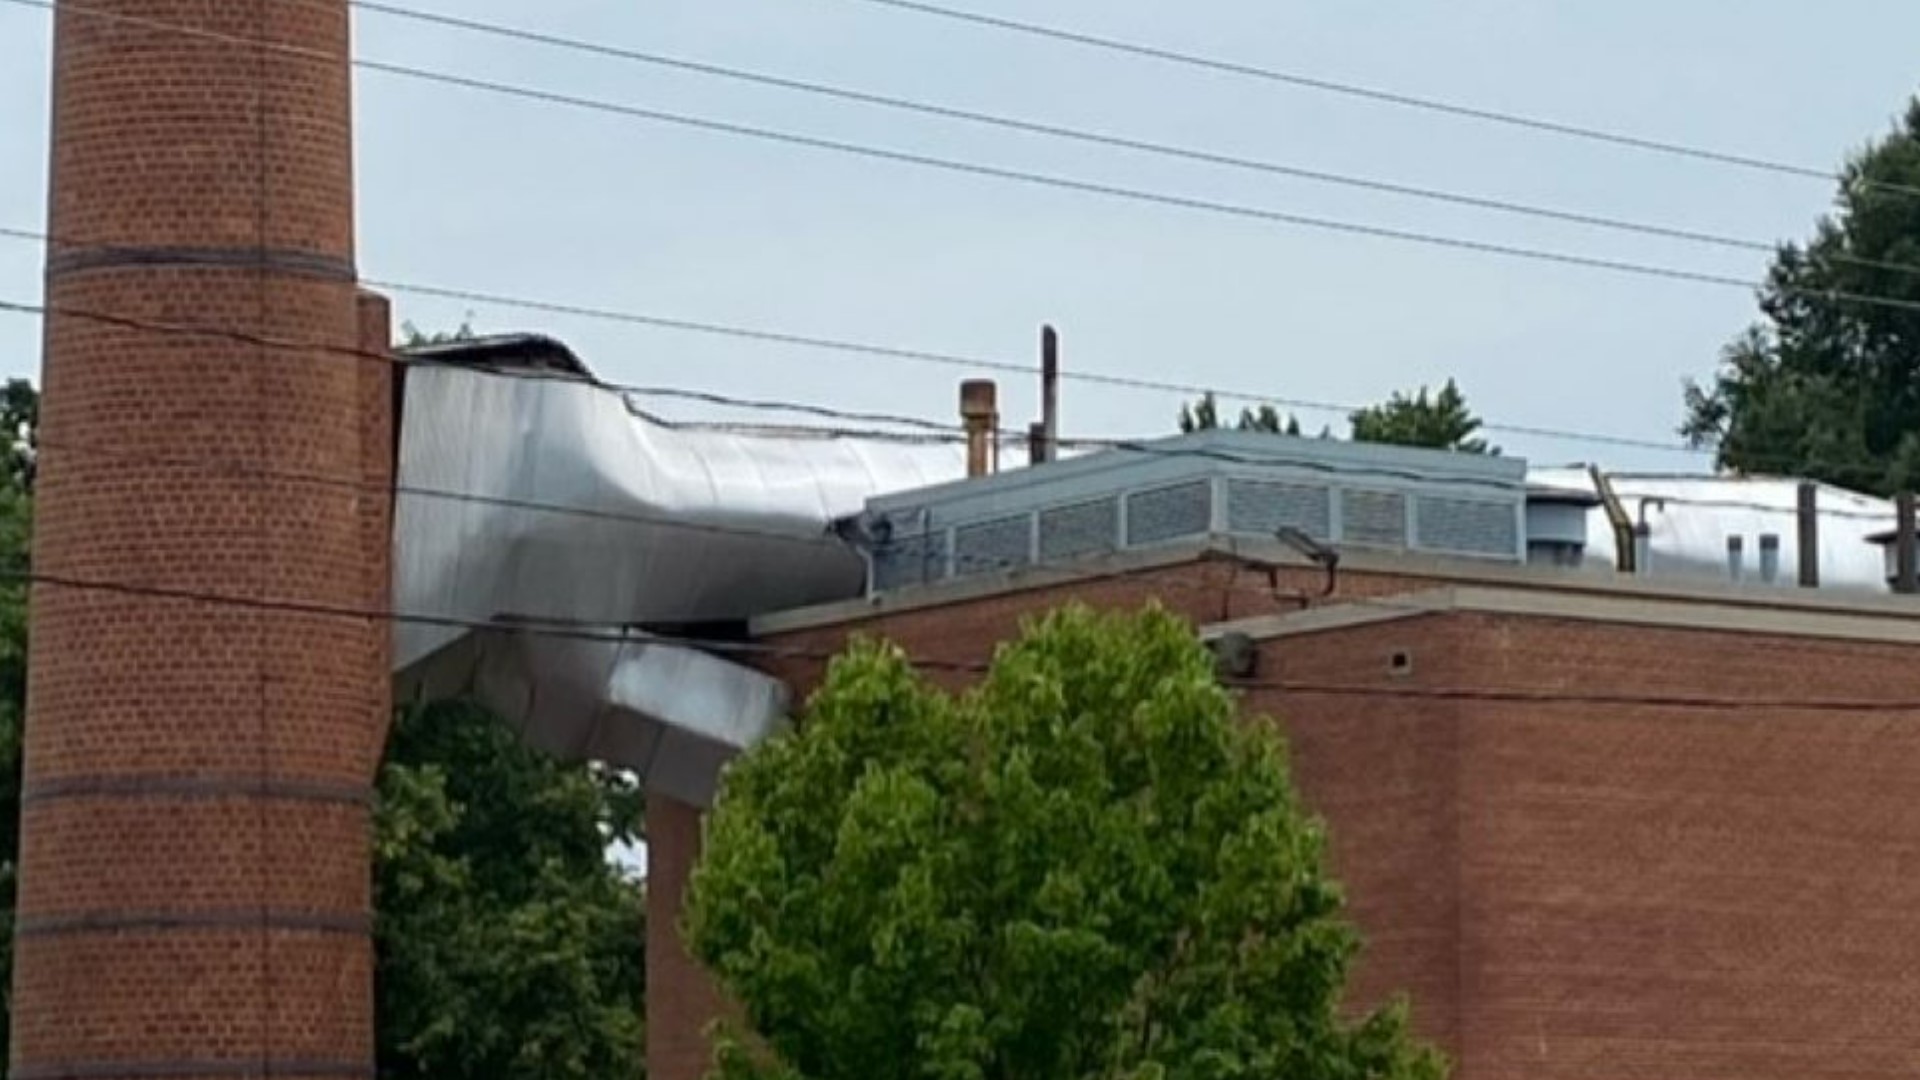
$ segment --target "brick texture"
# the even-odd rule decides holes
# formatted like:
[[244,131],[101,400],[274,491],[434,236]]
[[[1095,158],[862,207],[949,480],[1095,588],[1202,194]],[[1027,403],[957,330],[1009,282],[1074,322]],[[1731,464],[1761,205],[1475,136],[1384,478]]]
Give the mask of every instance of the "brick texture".
[[647,1069],[648,1077],[702,1078],[711,1059],[705,1029],[723,1010],[722,1000],[713,983],[690,956],[679,933],[680,904],[700,846],[701,811],[659,795],[650,795],[645,809],[648,849],[646,951]]
[[[255,1065],[291,1077],[372,1069],[367,800],[387,710],[387,626],[378,620],[41,583],[34,593],[12,1065],[18,1075],[228,1075]],[[342,0],[99,0],[89,10],[297,47],[324,56],[292,55],[63,9],[57,17],[48,288],[51,306],[329,347],[386,348],[384,304],[354,286],[347,3]],[[46,575],[177,593],[365,611],[388,603],[387,507],[392,431],[387,367],[309,348],[270,347],[214,333],[156,333],[55,314],[46,327],[44,444],[36,503],[35,570]]]
[[[1596,695],[1920,700],[1920,649],[1732,631],[1446,612],[1281,638],[1262,644],[1257,680],[1378,689],[1378,695],[1247,691],[1246,715],[1280,724],[1305,802],[1329,823],[1331,861],[1367,943],[1348,988],[1354,1010],[1409,995],[1417,1030],[1454,1057],[1458,1080],[1593,1078],[1731,1080],[1909,1076],[1920,1049],[1910,1019],[1920,988],[1920,807],[1908,794],[1920,777],[1920,714],[1415,698],[1406,689],[1463,688]],[[1150,595],[1199,624],[1220,617],[1220,566],[1205,564],[1068,589],[1031,590],[779,635],[777,644],[831,650],[852,633],[882,634],[922,657],[981,661],[1029,615],[1071,597],[1100,607],[1134,608]],[[654,1080],[695,1080],[704,1061],[695,1040],[706,1015],[653,1004],[684,999],[705,977],[678,965],[650,992],[650,1039],[674,1049],[649,1060]],[[656,866],[687,866],[697,857],[698,834],[681,822],[649,849]],[[1343,594],[1375,596],[1433,585],[1404,577],[1343,574]],[[774,666],[803,690],[818,681],[819,663],[788,659]],[[1237,616],[1271,603],[1263,580],[1225,605]],[[649,934],[671,924],[654,912]]]

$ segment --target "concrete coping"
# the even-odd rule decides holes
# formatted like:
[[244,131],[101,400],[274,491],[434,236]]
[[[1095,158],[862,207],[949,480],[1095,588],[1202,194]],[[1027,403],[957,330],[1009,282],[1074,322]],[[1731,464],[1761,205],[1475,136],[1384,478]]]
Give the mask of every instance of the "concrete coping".
[[1888,611],[1876,606],[1853,609],[1774,605],[1700,596],[1623,593],[1616,595],[1561,590],[1456,585],[1387,597],[1346,600],[1299,612],[1209,624],[1201,629],[1202,639],[1211,640],[1237,633],[1257,642],[1434,615],[1465,613],[1626,624],[1653,627],[1902,644],[1920,644],[1920,622],[1915,609]]
[[[1422,579],[1434,587],[1410,586],[1406,595],[1366,600],[1336,600],[1306,611],[1221,624],[1252,635],[1273,636],[1451,611],[1468,611],[1883,641],[1920,642],[1920,598],[1830,589],[1799,589],[1776,585],[1653,578],[1475,559],[1344,549],[1341,570]],[[1318,572],[1299,552],[1279,543],[1214,535],[1147,550],[1132,550],[1065,563],[1034,565],[900,589],[869,597],[767,614],[751,621],[756,638],[1035,591],[1122,580],[1190,563],[1236,559]]]

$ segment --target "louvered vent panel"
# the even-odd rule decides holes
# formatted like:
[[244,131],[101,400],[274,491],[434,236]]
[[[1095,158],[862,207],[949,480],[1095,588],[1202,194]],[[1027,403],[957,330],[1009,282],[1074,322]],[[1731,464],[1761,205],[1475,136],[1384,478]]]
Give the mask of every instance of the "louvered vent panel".
[[1417,542],[1424,549],[1454,553],[1514,557],[1518,547],[1518,526],[1513,505],[1479,500],[1465,500],[1423,496],[1418,499]]
[[1405,497],[1399,493],[1348,489],[1342,494],[1342,540],[1347,543],[1383,547],[1401,548],[1405,546],[1407,534]]
[[1026,565],[1031,562],[1031,516],[1023,515],[959,526],[955,531],[954,571],[956,576],[978,575]]
[[1211,521],[1211,483],[1205,479],[1129,494],[1127,504],[1127,544],[1130,548],[1207,534]]
[[945,576],[947,550],[945,533],[937,533],[930,536],[916,536],[893,541],[876,548],[873,557],[873,589],[884,590],[936,581]]
[[1046,560],[1067,559],[1113,551],[1116,545],[1118,511],[1116,498],[1100,499],[1041,511],[1039,524],[1041,559]]
[[1317,539],[1324,540],[1330,538],[1330,518],[1331,496],[1328,488],[1284,483],[1230,478],[1227,485],[1229,530],[1238,533],[1271,536],[1283,526],[1292,526]]

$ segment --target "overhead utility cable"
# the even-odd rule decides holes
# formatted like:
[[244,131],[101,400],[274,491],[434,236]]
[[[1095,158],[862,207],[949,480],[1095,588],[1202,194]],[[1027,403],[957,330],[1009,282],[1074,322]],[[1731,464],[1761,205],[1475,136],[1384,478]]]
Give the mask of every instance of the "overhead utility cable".
[[[684,423],[647,418],[666,427],[724,431],[763,437],[794,435],[919,443],[960,443],[968,438],[963,427],[911,415],[843,410],[807,402],[759,399],[674,387],[622,385],[557,372],[486,367],[431,355],[379,352],[309,341],[291,341],[210,326],[162,323],[113,315],[67,306],[56,307],[0,300],[0,311],[32,315],[53,314],[144,333],[223,339],[290,352],[316,360],[339,358],[402,367],[440,367],[485,376],[585,385],[625,395],[667,397],[753,411],[800,412],[839,421],[891,425],[887,428],[794,428],[788,425]],[[675,519],[404,485],[392,490],[404,495],[597,518],[725,534],[739,530],[686,523]],[[1222,451],[1161,447],[1149,438],[1071,437],[1061,440],[1067,449],[1124,450],[1149,456],[1210,458],[1234,464],[1272,464],[1269,458]],[[1796,508],[1753,501],[1666,495],[1648,497],[1667,504],[1792,514]],[[328,477],[307,473],[233,468],[270,478],[383,493],[390,488],[352,477]],[[1823,516],[1885,521],[1892,512],[1831,508],[1822,510]],[[1004,442],[1016,441],[1023,433],[1003,430],[992,433]],[[98,452],[70,444],[43,441],[40,446]],[[127,451],[127,460],[152,463],[146,452]],[[748,531],[739,534],[790,539],[792,534]],[[1797,464],[1782,458],[1777,467],[1790,468]]]
[[[1333,172],[966,109],[686,59],[371,0],[352,0],[353,7],[385,16],[641,64],[905,112],[1239,170],[1478,209],[1737,250],[1771,253],[1778,251],[1777,242],[1730,236],[1690,228],[1650,223]],[[1898,273],[1920,274],[1920,266],[1835,254],[1832,261]]]
[[[364,70],[656,123],[1064,191],[1135,204],[1156,205],[1228,217],[1387,240],[1426,247],[1464,251],[1643,277],[1753,291],[1763,283],[1730,275],[1346,221],[1035,172],[818,137],[783,130],[662,111],[598,99],[380,61],[356,59],[349,61]],[[70,0],[60,0],[61,12],[329,61],[343,59],[330,54],[87,7]],[[1919,311],[1920,302],[1835,290],[1791,290],[1820,296],[1826,300]],[[0,0],[7,3],[52,10],[54,0]]]
[[[686,648],[726,655],[826,662],[838,655],[834,650],[763,642],[718,641],[665,635],[640,628],[620,629],[531,620],[473,619],[377,608],[356,608],[288,599],[271,599],[31,571],[0,570],[0,581],[73,591],[373,623],[388,623],[519,634],[622,645],[651,645]],[[1230,681],[1230,688],[1314,695],[1424,700],[1461,700],[1542,705],[1597,705],[1722,712],[1765,711],[1871,714],[1920,712],[1920,699],[1857,698],[1605,693],[1552,689],[1327,683],[1304,680],[1247,679]],[[990,669],[984,661],[911,655],[906,662],[921,669],[981,675]],[[1427,612],[1413,604],[1402,606],[1409,612]]]
[[[876,343],[795,334],[726,324],[675,319],[649,314],[389,280],[366,279],[364,285],[391,293],[449,299],[634,325],[941,366],[977,372],[988,371],[1033,377],[1034,366],[1001,359],[895,347]],[[1268,404],[1290,409],[1349,415],[1361,407],[1351,404],[1283,397],[1247,390],[1070,369],[1061,371],[1061,379],[1083,384],[1174,394],[1190,398],[1212,395],[1218,400]],[[1481,425],[1488,432],[1597,445],[1604,445],[1697,455],[1705,451],[1672,442],[1493,421]],[[230,336],[232,332],[188,325],[157,324],[106,313],[63,308],[55,313],[122,323],[127,327]],[[352,354],[367,359],[386,359],[381,355],[320,343],[286,343],[288,348]],[[0,226],[0,236],[45,242],[45,234]],[[45,314],[44,306],[6,301],[0,308],[26,314]],[[600,382],[605,387],[645,396],[659,388]],[[506,372],[516,378],[550,378],[579,381],[555,372]],[[406,363],[431,364],[431,357],[406,356]]]
[[[1503,126],[1749,170],[1838,183],[1851,179],[1831,170],[1500,110],[1478,107],[1192,53],[915,0],[851,0],[857,2],[1177,65]],[[1878,190],[1920,197],[1920,187],[1861,178],[1852,182]]]

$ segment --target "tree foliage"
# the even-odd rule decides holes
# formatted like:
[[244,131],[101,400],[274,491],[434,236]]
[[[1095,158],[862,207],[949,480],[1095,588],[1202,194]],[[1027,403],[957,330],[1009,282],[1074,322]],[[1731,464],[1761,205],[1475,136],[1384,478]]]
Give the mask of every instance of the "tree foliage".
[[[642,1075],[643,918],[640,883],[627,879],[605,859],[607,840],[631,835],[638,817],[635,791],[618,778],[557,765],[520,746],[506,726],[470,707],[451,705],[399,712],[378,783],[375,860],[379,976],[377,1028],[381,1077],[492,1080],[541,1077],[629,1077]],[[0,393],[0,424],[9,433],[0,477],[0,797],[0,995],[10,994],[28,630],[27,586],[19,577],[30,565],[32,451],[40,401],[31,383],[14,379]],[[0,1061],[6,1053],[7,1014],[0,1011]]]
[[1412,396],[1397,392],[1385,403],[1359,410],[1351,415],[1352,438],[1356,441],[1431,448],[1481,454],[1498,452],[1476,434],[1482,426],[1481,420],[1473,414],[1454,381],[1450,378],[1438,393],[1431,395],[1424,385]]
[[[1811,241],[1781,247],[1758,297],[1762,317],[1723,349],[1719,369],[1707,385],[1688,382],[1682,431],[1695,445],[1716,447],[1720,466],[1734,471],[1801,475],[1882,494],[1920,484],[1920,275],[1897,266],[1920,266],[1920,202],[1905,189],[1920,188],[1920,99],[1915,99],[1891,134],[1855,155],[1843,168],[1834,212],[1818,221]],[[1860,297],[1882,298],[1892,303],[1861,303]]]
[[[1298,419],[1290,416],[1284,419],[1274,406],[1262,404],[1256,408],[1243,408],[1236,423],[1237,430],[1298,436],[1302,433]],[[1218,403],[1213,393],[1207,393],[1197,402],[1182,407],[1179,419],[1180,430],[1184,433],[1219,428]]]
[[[1450,379],[1436,395],[1423,386],[1413,396],[1396,392],[1387,402],[1353,412],[1349,417],[1353,441],[1424,447],[1476,453],[1499,453],[1476,435],[1483,423],[1473,414],[1455,383]],[[1300,421],[1291,416],[1284,418],[1272,405],[1262,405],[1255,409],[1242,409],[1236,427],[1240,430],[1300,436]],[[1220,422],[1216,398],[1210,392],[1196,402],[1183,406],[1178,420],[1182,433],[1219,428]],[[1323,429],[1321,438],[1331,437],[1330,431]]]
[[723,1042],[716,1073],[731,1080],[1430,1080],[1444,1073],[1437,1057],[1411,1041],[1399,1006],[1347,1023],[1336,1009],[1357,938],[1341,917],[1341,893],[1322,868],[1323,832],[1298,804],[1272,727],[1241,722],[1189,627],[1162,611],[1121,617],[1072,609],[1031,625],[974,689],[955,696],[923,681],[897,649],[868,642],[835,662],[796,732],[750,751],[729,769],[690,893],[690,945],[743,1007],[749,1026]]
[[12,936],[18,876],[20,799],[22,784],[22,740],[25,714],[28,630],[27,585],[22,576],[30,570],[32,439],[38,422],[38,396],[29,381],[13,379],[0,392],[0,424],[14,436],[5,442],[4,472],[0,472],[0,644],[0,1006],[0,1060],[5,1060],[10,1044]]
[[380,1077],[491,1080],[627,1077],[643,1074],[643,900],[641,887],[607,862],[608,841],[632,838],[639,815],[630,782],[558,763],[524,746],[508,727],[474,706],[451,703],[399,711],[379,780],[375,854]]

